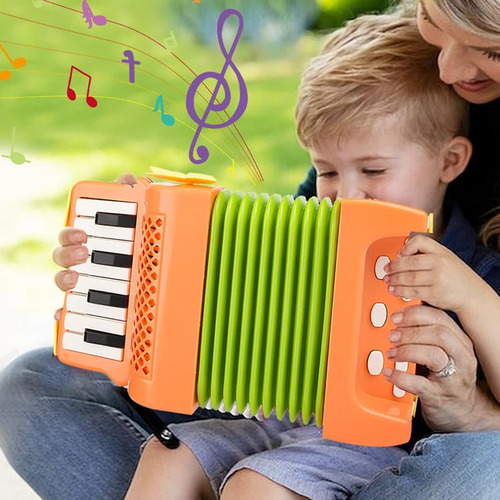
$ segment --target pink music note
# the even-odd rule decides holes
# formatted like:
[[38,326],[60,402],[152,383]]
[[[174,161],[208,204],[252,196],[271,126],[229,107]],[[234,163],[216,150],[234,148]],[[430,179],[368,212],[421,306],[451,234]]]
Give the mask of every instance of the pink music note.
[[[0,48],[4,53],[14,68],[18,69],[26,65],[26,59],[21,57],[14,60],[12,60],[12,59],[1,44],[0,43]],[[8,80],[11,76],[11,72],[7,70],[3,70],[5,71],[0,71],[0,80]]]
[[76,99],[76,95],[75,91],[71,87],[71,83],[73,75],[73,70],[77,71],[88,78],[88,83],[86,97],[86,103],[91,107],[96,107],[98,103],[96,99],[89,95],[90,91],[90,88],[92,77],[74,66],[71,66],[70,74],[67,89],[67,96],[70,100],[74,101]]
[[89,25],[89,29],[92,28],[93,24],[100,26],[106,25],[107,21],[107,17],[100,15],[94,16],[94,15],[87,1],[88,0],[83,0],[82,5],[83,16],[82,16]]

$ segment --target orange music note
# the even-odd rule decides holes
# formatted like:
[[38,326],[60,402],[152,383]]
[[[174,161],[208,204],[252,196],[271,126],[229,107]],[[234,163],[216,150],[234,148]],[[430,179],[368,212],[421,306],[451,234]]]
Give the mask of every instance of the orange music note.
[[[0,43],[0,48],[4,53],[14,68],[18,69],[26,65],[26,59],[21,57],[14,60],[12,60],[12,59],[1,44]],[[0,80],[8,80],[11,76],[11,72],[7,70],[3,70],[5,71],[0,71]]]
[[74,66],[71,66],[70,74],[67,89],[67,96],[70,100],[74,101],[76,98],[76,93],[71,87],[71,83],[73,75],[73,70],[77,71],[88,78],[88,83],[86,97],[86,103],[91,107],[96,107],[98,103],[96,99],[88,94],[90,93],[90,88],[92,77]]

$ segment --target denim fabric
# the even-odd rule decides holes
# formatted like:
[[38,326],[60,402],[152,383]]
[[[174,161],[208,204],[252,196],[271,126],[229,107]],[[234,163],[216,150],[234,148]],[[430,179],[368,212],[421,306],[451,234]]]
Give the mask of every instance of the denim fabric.
[[353,497],[357,500],[374,500],[378,499],[391,500],[498,500],[500,496],[500,431],[468,433],[437,434],[418,442],[409,456],[402,459],[398,469],[381,471],[367,486]]
[[[141,446],[152,431],[131,403],[125,390],[112,383],[109,378],[100,373],[78,369],[61,363],[54,357],[49,347],[24,354],[5,367],[0,373],[0,446],[13,467],[28,484],[44,499],[56,500],[105,499],[116,500],[124,497],[139,460]],[[187,421],[199,418],[213,418],[218,412],[199,409],[194,415],[181,415],[164,412],[155,412],[166,423]]]
[[242,468],[251,469],[301,495],[314,500],[329,500],[335,498],[348,498],[366,484],[385,467],[396,466],[407,453],[396,447],[382,448],[354,446],[331,441],[321,437],[321,429],[314,424],[304,426],[300,424],[292,424],[285,418],[281,422],[272,417],[262,422],[247,420],[228,423],[217,419],[170,425],[169,429],[185,444],[193,451],[210,480],[214,494],[218,495],[231,475]]

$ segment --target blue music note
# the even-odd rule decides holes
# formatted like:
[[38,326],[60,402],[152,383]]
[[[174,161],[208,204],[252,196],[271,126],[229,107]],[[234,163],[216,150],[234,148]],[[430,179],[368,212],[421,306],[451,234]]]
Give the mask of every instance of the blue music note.
[[[241,74],[232,60],[233,55],[242,33],[244,24],[243,16],[238,10],[232,9],[225,9],[218,18],[217,30],[218,40],[221,51],[225,58],[225,63],[220,73],[214,72],[205,72],[199,75],[194,79],[189,88],[186,97],[186,108],[190,116],[198,125],[190,147],[189,154],[190,161],[194,164],[200,164],[205,162],[209,156],[209,151],[204,145],[195,148],[199,158],[194,158],[194,150],[200,135],[203,128],[216,129],[222,128],[230,125],[237,121],[242,115],[246,109],[248,102],[248,95],[245,83]],[[240,95],[240,99],[234,113],[226,122],[215,124],[208,123],[207,119],[211,111],[219,112],[225,110],[229,105],[231,101],[231,94],[228,82],[225,78],[225,73],[230,66],[237,77]],[[211,78],[216,79],[216,84],[209,103],[201,119],[197,113],[194,104],[194,100],[200,85],[204,84],[204,81]],[[232,14],[238,17],[238,30],[234,39],[233,43],[229,52],[226,51],[222,37],[223,26],[226,21]],[[222,102],[216,104],[217,95],[222,85],[224,92],[224,98]]]
[[164,110],[164,106],[163,95],[162,97],[161,95],[157,98],[155,107],[153,111],[153,112],[157,112],[160,107],[161,115],[161,119],[164,124],[168,126],[170,126],[174,125],[175,121],[175,120],[173,116],[169,114],[165,114]]

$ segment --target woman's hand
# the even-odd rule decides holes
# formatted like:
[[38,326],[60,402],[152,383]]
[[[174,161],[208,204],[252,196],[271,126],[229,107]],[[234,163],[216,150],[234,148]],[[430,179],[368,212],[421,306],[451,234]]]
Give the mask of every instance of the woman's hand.
[[397,258],[385,266],[386,275],[383,280],[389,285],[389,292],[400,297],[419,299],[441,309],[451,310],[460,315],[463,309],[470,306],[471,297],[479,300],[485,294],[489,293],[489,287],[473,270],[451,251],[433,239],[422,235],[418,235],[409,240],[399,252]]
[[[75,287],[78,277],[78,273],[68,268],[86,262],[88,255],[88,249],[84,246],[87,241],[87,236],[84,231],[71,227],[66,227],[59,232],[59,241],[60,245],[54,249],[52,257],[54,262],[65,269],[57,272],[55,276],[55,284],[63,291],[67,291]],[[134,176],[130,174],[125,174],[117,178],[115,182],[133,185],[137,182]],[[53,317],[59,321],[61,309],[57,309]]]
[[[429,371],[428,376],[414,375],[396,370],[384,370],[384,374],[389,381],[404,390],[419,395],[423,415],[428,425],[435,431],[450,432],[481,430],[500,427],[500,406],[488,397],[487,390],[481,389],[476,382],[477,362],[471,340],[444,311],[427,306],[417,305],[402,309],[393,314],[391,319],[397,327],[389,333],[389,338],[394,345],[386,354],[391,361],[412,362],[425,366]],[[448,365],[450,357],[455,361],[456,372],[449,376],[440,378],[434,375]]]

